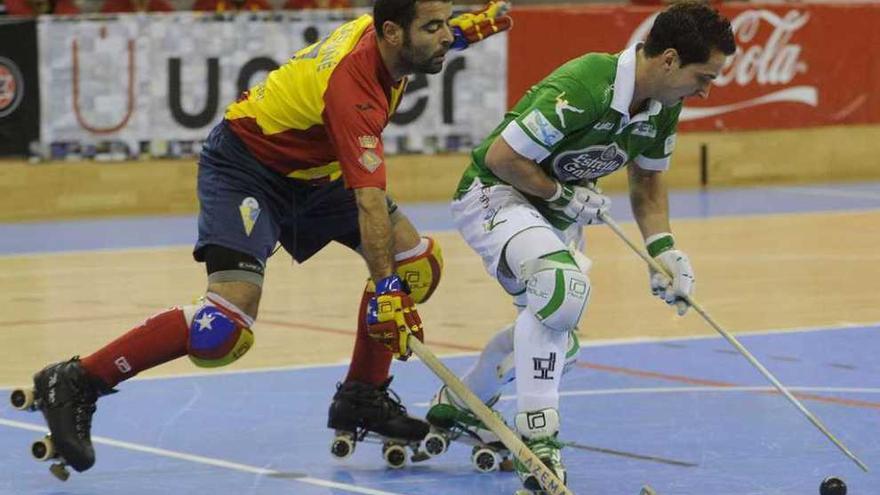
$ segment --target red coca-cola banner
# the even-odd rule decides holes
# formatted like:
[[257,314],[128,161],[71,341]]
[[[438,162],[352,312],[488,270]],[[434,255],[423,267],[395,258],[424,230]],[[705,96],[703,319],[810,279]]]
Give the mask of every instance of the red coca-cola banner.
[[[763,5],[721,6],[721,12],[731,20],[738,46],[736,54],[729,58],[707,100],[687,99],[681,120],[681,130],[736,130],[801,127],[822,125],[880,123],[880,4],[825,5],[815,4]],[[616,52],[644,38],[652,25],[657,9],[626,6],[516,8],[513,14],[516,24],[509,37],[508,102],[512,106],[529,87],[565,61],[587,52]]]

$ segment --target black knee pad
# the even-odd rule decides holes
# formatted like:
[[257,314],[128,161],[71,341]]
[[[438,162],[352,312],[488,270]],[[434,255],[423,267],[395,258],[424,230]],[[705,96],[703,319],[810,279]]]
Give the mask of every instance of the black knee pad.
[[262,285],[265,269],[264,264],[254,257],[236,250],[217,245],[206,245],[199,256],[205,261],[209,282],[244,281]]

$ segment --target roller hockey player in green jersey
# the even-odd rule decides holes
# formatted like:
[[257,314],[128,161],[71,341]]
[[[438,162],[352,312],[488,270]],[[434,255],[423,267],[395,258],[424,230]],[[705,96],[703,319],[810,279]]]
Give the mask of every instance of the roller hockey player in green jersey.
[[[649,253],[672,274],[672,282],[653,272],[649,277],[651,291],[683,314],[689,308],[681,296],[692,294],[695,275],[687,255],[676,245],[670,227],[664,171],[668,170],[683,98],[708,96],[711,84],[736,48],[730,23],[707,3],[685,2],[672,5],[658,15],[645,42],[630,47],[617,54],[589,53],[564,64],[534,86],[520,100],[488,138],[475,149],[452,202],[453,219],[463,238],[481,257],[486,269],[512,297],[520,312],[513,323],[497,333],[486,346],[474,367],[465,374],[464,382],[489,405],[505,383],[516,377],[517,409],[513,425],[533,452],[564,481],[566,474],[561,458],[559,387],[564,368],[571,368],[579,347],[574,333],[590,298],[589,260],[583,253],[582,226],[599,222],[599,215],[609,209],[610,201],[593,186],[596,180],[627,167],[630,202]],[[479,422],[475,424],[463,402],[445,388],[436,394],[427,418],[440,438],[457,429],[490,443],[494,437]],[[516,468],[525,489],[540,493],[540,483],[520,464]],[[452,426],[449,405],[457,409],[462,421]]]

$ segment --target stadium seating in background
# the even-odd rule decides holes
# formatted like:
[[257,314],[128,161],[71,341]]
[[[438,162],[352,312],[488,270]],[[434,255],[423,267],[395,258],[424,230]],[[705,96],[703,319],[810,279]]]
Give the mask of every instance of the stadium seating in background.
[[5,0],[7,15],[26,16],[34,16],[44,14],[55,14],[62,15],[77,14],[81,11],[76,5],[73,0]]
[[267,0],[196,0],[191,9],[195,11],[214,12],[249,11],[259,11],[272,10],[272,7]]
[[171,12],[175,10],[171,4],[165,0],[106,0],[99,12],[104,13],[115,13],[138,12]]
[[283,7],[284,9],[293,10],[320,9],[327,9],[346,8],[351,7],[349,0],[287,0]]

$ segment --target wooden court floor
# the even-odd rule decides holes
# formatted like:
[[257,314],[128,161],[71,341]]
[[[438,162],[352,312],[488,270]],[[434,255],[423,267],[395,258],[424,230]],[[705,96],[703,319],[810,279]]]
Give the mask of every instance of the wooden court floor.
[[[692,257],[697,277],[697,298],[725,328],[735,332],[880,322],[880,297],[877,290],[880,272],[880,211],[867,211],[680,220],[674,223],[679,244]],[[204,291],[204,267],[192,261],[189,245],[171,248],[84,252],[0,257],[0,385],[25,384],[33,372],[47,362],[89,353],[164,307],[188,303]],[[355,315],[366,272],[362,259],[343,248],[332,245],[304,265],[294,265],[285,253],[270,259],[260,316],[255,327],[256,347],[233,367],[240,369],[347,361],[354,341]],[[582,340],[713,334],[712,330],[694,313],[681,318],[648,293],[646,267],[605,226],[589,227],[587,253],[593,260],[593,298],[580,326]],[[512,320],[514,311],[507,296],[484,271],[477,256],[452,232],[435,234],[445,250],[446,268],[443,281],[431,301],[420,307],[429,345],[440,355],[479,349],[494,331]],[[197,371],[185,358],[149,371],[144,375],[165,375]],[[629,224],[626,231],[636,237],[635,225]]]

